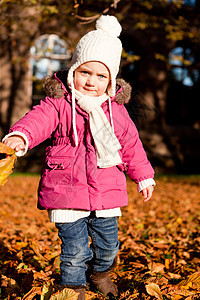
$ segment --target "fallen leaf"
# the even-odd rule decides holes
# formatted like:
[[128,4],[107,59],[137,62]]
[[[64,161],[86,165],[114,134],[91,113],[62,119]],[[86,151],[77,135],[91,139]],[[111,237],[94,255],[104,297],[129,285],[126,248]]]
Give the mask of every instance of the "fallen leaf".
[[181,275],[179,274],[175,274],[170,272],[166,273],[168,274],[170,278],[175,279],[180,279],[181,277]]
[[157,299],[162,300],[163,300],[163,299],[160,289],[158,285],[154,283],[149,283],[151,284],[146,285],[146,289],[148,294],[152,296],[155,296]]
[[148,265],[149,268],[151,273],[162,273],[160,274],[164,273],[164,271],[165,265],[164,265],[160,263],[150,262]]
[[[200,210],[200,202],[196,200],[199,192],[200,176],[187,177],[187,181],[184,177],[174,178],[170,176],[167,181],[160,178],[156,179],[158,188],[154,193],[154,198],[150,205],[141,206],[141,199],[131,181],[127,177],[127,184],[129,196],[129,205],[123,208],[123,217],[119,219],[119,237],[121,244],[117,258],[118,265],[111,275],[112,280],[116,282],[121,292],[118,300],[148,300],[152,299],[157,300],[165,299],[180,300],[200,299],[199,274],[200,260],[198,256],[200,244],[199,232]],[[59,296],[55,288],[60,279],[60,248],[61,242],[54,224],[49,222],[47,213],[36,209],[36,191],[40,179],[39,175],[30,176],[20,174],[10,177],[5,187],[0,187],[1,194],[0,199],[0,239],[1,289],[0,298],[4,299],[27,300],[40,299],[44,286],[50,281],[53,288],[53,292],[46,290],[45,297]],[[150,296],[147,290],[143,287],[152,283],[156,284],[160,289],[160,295],[157,290],[157,296]],[[103,298],[92,290],[87,292],[88,299]],[[177,223],[177,216],[182,219],[182,224]],[[137,224],[144,224],[140,228],[137,229]],[[184,236],[187,230],[188,235]],[[162,198],[162,206],[160,200]]]
[[0,154],[5,154],[6,157],[0,160],[0,185],[3,186],[7,181],[7,177],[11,174],[15,163],[17,159],[17,157],[14,150],[11,148],[7,146],[3,143],[0,142]]
[[40,253],[40,249],[36,241],[32,240],[30,240],[29,243],[30,247],[34,252],[37,256],[38,257],[41,259],[46,260],[48,260]]
[[174,295],[172,298],[172,300],[178,300],[182,299],[182,296],[180,295]]
[[189,277],[185,280],[182,280],[179,284],[180,287],[181,285],[181,288],[188,289],[193,287],[193,284],[195,288],[198,287],[200,287],[200,272],[195,272],[194,274],[187,276]]
[[44,284],[44,285],[42,289],[42,292],[40,300],[49,300],[51,296],[52,290],[53,290],[52,287],[51,283],[48,283]]
[[41,288],[39,287],[34,287],[25,295],[24,296],[22,299],[23,300],[31,300],[35,297],[33,296],[40,295],[41,295]]
[[0,143],[0,153],[3,154],[11,155],[15,153],[15,150],[1,142]]
[[50,299],[51,300],[77,300],[79,295],[80,294],[76,292],[72,289],[64,288],[66,289],[64,289],[60,292],[55,295],[52,295]]

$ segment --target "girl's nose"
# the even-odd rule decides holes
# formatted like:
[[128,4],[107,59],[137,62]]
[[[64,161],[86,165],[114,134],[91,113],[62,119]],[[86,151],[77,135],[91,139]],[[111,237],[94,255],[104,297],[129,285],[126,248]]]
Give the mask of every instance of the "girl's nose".
[[91,86],[94,86],[95,84],[95,77],[93,76],[89,76],[87,80],[87,84]]

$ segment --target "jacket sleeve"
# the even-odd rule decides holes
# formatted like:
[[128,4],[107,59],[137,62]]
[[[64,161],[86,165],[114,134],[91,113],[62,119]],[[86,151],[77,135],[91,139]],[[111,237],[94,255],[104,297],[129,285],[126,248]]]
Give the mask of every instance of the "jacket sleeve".
[[[32,110],[28,112],[25,116],[18,121],[10,128],[9,132],[18,131],[22,133],[27,137],[29,144],[28,150],[36,146],[48,138],[50,138],[52,133],[58,125],[59,121],[59,114],[57,106],[57,99],[47,97],[43,100],[41,100],[39,105],[34,106]],[[61,101],[61,99],[58,100]]]
[[122,134],[119,140],[122,147],[121,152],[122,150],[122,160],[126,167],[126,172],[129,177],[138,184],[140,182],[147,179],[154,177],[154,171],[148,159],[139,136],[139,134],[135,125],[131,119],[125,107],[122,104],[120,108],[121,110],[122,122],[121,126],[123,127]]

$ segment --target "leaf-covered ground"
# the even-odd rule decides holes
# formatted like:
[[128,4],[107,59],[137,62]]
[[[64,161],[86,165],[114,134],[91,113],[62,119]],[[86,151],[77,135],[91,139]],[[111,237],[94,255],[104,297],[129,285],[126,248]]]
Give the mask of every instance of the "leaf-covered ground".
[[[153,197],[150,201],[144,204],[141,196],[137,193],[135,184],[128,181],[129,205],[123,209],[123,216],[119,220],[119,237],[121,244],[118,259],[118,266],[111,276],[119,289],[120,293],[119,300],[136,299],[147,300],[159,299],[186,300],[200,299],[200,238],[199,234],[200,224],[200,177],[190,177],[161,177],[156,179],[157,183]],[[48,220],[47,213],[36,209],[38,176],[10,176],[6,185],[0,188],[0,272],[1,278],[0,299],[21,299],[25,300],[40,299],[49,299],[41,296],[43,289],[49,287],[49,292],[54,293],[54,286],[59,280],[59,262],[60,244],[55,227]],[[91,291],[87,291],[87,299],[104,299],[101,295]]]

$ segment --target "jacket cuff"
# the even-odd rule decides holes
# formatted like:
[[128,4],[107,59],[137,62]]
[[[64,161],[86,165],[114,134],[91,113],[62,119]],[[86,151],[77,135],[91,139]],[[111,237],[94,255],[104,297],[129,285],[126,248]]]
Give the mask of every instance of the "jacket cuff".
[[18,131],[15,131],[8,133],[2,140],[3,143],[5,139],[15,135],[21,136],[24,139],[25,143],[25,149],[23,150],[17,151],[15,154],[19,157],[23,156],[27,153],[28,149],[29,143],[27,136],[23,133]]
[[148,178],[150,179],[146,179],[142,181],[141,181],[137,184],[137,188],[138,192],[140,192],[144,189],[151,185],[153,186],[157,185],[156,184],[153,178]]

